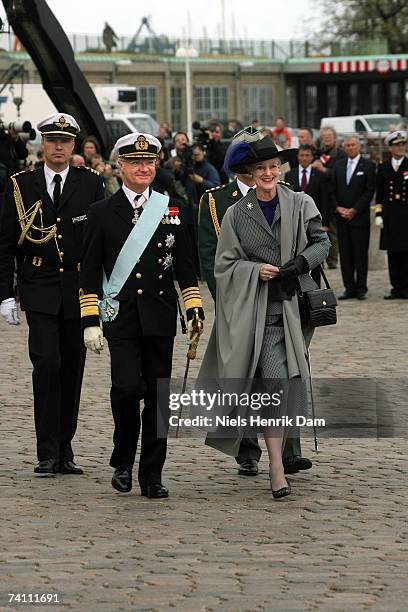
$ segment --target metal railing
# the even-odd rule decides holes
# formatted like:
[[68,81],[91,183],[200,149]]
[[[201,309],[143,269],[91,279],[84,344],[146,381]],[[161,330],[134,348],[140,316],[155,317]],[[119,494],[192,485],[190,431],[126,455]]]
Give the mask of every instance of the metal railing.
[[[115,53],[174,57],[176,50],[180,47],[194,47],[200,57],[256,58],[283,61],[289,59],[315,57],[329,57],[388,54],[388,47],[386,41],[365,41],[355,42],[351,41],[326,44],[318,44],[314,41],[286,40],[279,41],[271,40],[246,39],[196,38],[186,39],[162,35],[156,38],[143,36],[135,41],[134,37],[122,36],[117,40],[116,46],[111,50]],[[74,33],[69,33],[68,37],[75,53],[106,53],[106,48],[103,42],[102,35]],[[8,52],[19,51],[14,35],[3,31],[0,35],[0,49]]]

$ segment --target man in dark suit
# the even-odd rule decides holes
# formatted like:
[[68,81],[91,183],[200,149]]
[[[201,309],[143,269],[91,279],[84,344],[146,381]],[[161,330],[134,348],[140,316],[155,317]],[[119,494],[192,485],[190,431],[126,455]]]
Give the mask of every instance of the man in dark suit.
[[285,174],[285,181],[289,182],[295,191],[299,192],[303,191],[312,197],[316,204],[322,216],[322,221],[323,229],[328,230],[330,211],[328,205],[328,196],[327,181],[323,172],[313,167],[314,154],[312,145],[307,144],[299,145],[298,158],[299,165]]
[[59,113],[46,118],[37,126],[41,133],[45,167],[11,176],[5,195],[0,223],[0,313],[9,324],[19,324],[13,284],[15,261],[17,254],[19,262],[17,281],[21,307],[25,312],[29,330],[29,352],[33,367],[34,413],[37,441],[38,463],[34,469],[35,474],[48,476],[57,473],[83,474],[82,469],[75,464],[71,442],[76,430],[85,354],[82,340],[78,291],[83,229],[90,204],[102,198],[104,193],[103,181],[96,171],[83,167],[70,167],[69,162],[80,127],[72,116]]
[[[342,149],[337,146],[337,134],[335,129],[330,126],[325,126],[320,129],[320,151],[318,148],[315,153],[318,157],[313,163],[314,167],[324,173],[328,183],[328,188],[333,175],[333,169],[335,164],[340,160],[346,158],[346,154]],[[337,239],[336,220],[335,215],[331,212],[328,233],[331,244],[329,254],[326,261],[328,268],[337,269],[338,257],[338,248]]]
[[332,186],[333,209],[336,215],[338,241],[342,276],[345,290],[339,299],[345,299],[356,298],[362,300],[366,299],[368,266],[368,253],[370,229],[370,204],[374,195],[376,170],[374,162],[363,158],[360,153],[360,144],[357,136],[350,136],[345,142],[344,147],[348,159],[338,161],[333,167]]
[[[158,394],[157,381],[171,379],[173,347],[177,320],[177,295],[173,280],[173,268],[179,285],[186,309],[190,343],[202,331],[203,310],[192,258],[190,240],[177,206],[168,206],[169,198],[152,190],[150,186],[155,177],[157,156],[161,146],[158,139],[148,134],[133,133],[118,139],[114,149],[119,155],[118,163],[123,181],[122,188],[108,199],[97,203],[90,209],[84,240],[84,253],[81,272],[80,302],[85,345],[96,352],[102,350],[104,334],[108,341],[111,359],[111,405],[114,422],[114,447],[110,462],[114,470],[111,486],[123,493],[132,490],[132,474],[140,430],[142,425],[141,448],[138,477],[142,495],[152,498],[168,498],[168,490],[162,483],[162,470],[165,462],[167,445],[166,430],[169,419],[169,402],[165,392]],[[101,291],[100,282],[103,270],[107,279]],[[140,401],[144,398],[142,417],[140,413]],[[103,322],[103,335],[100,327],[100,313]],[[161,416],[163,427],[158,431]],[[98,297],[102,298],[98,308]]]
[[376,225],[381,226],[380,249],[387,250],[389,272],[391,291],[383,299],[408,299],[408,165],[408,160],[406,155],[408,135],[406,131],[398,131],[390,134],[386,137],[385,144],[389,146],[391,159],[379,165],[377,179],[376,208]]

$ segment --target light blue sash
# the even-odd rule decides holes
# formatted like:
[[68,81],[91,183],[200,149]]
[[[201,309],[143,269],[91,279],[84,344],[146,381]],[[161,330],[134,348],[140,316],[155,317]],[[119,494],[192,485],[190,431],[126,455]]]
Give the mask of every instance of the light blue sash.
[[142,214],[123,245],[108,281],[103,270],[103,298],[99,304],[100,317],[103,322],[109,322],[115,319],[119,311],[119,301],[115,299],[119,293],[157,228],[166,210],[169,201],[169,197],[154,191],[152,191]]

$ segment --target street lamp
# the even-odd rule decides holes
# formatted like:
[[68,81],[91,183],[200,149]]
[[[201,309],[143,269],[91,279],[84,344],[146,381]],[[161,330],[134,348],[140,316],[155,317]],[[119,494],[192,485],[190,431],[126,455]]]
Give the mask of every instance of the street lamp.
[[193,137],[192,126],[192,100],[191,77],[191,72],[190,59],[198,57],[198,52],[194,47],[190,46],[191,47],[179,47],[176,52],[175,57],[184,58],[185,62],[185,71],[186,93],[186,104],[187,126],[187,134],[191,142]]

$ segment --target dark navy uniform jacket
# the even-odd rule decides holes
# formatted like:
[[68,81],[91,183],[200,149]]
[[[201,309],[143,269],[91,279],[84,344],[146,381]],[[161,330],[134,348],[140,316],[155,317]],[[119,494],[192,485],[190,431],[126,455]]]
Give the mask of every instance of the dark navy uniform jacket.
[[[62,305],[65,319],[80,317],[78,293],[79,289],[79,272],[82,249],[83,230],[90,204],[102,198],[104,191],[102,178],[96,172],[83,167],[70,167],[65,182],[57,209],[47,192],[45,177],[43,168],[21,173],[14,177],[19,187],[24,208],[27,214],[36,202],[40,201],[41,205],[34,219],[34,225],[38,227],[51,228],[55,226],[55,236],[43,244],[34,244],[26,237],[19,248],[18,243],[22,230],[19,221],[14,195],[14,185],[10,178],[4,197],[0,219],[0,301],[14,296],[14,263],[16,256],[19,262],[17,280],[21,306],[22,310],[39,312],[49,314],[59,314]],[[39,240],[44,235],[32,228],[27,235]]]
[[406,156],[401,163],[397,171],[394,171],[391,160],[386,161],[378,165],[376,195],[376,203],[375,210],[377,216],[382,215],[384,222],[384,227],[381,231],[380,242],[380,249],[387,250],[394,252],[408,252],[408,159]]
[[[104,333],[107,338],[124,338],[146,336],[172,336],[176,335],[177,311],[177,294],[173,279],[174,272],[180,288],[188,318],[193,317],[195,307],[203,319],[201,299],[193,264],[190,241],[178,208],[170,204],[172,216],[164,215],[153,235],[117,297],[120,304],[119,313],[112,322],[104,323]],[[133,227],[134,210],[123,190],[121,189],[107,200],[93,204],[89,211],[84,240],[84,253],[81,271],[81,314],[83,327],[99,325],[97,298],[101,296],[101,275],[103,269],[109,279],[121,249]],[[180,220],[179,224],[168,223],[170,218]],[[149,214],[147,209],[141,214]]]

